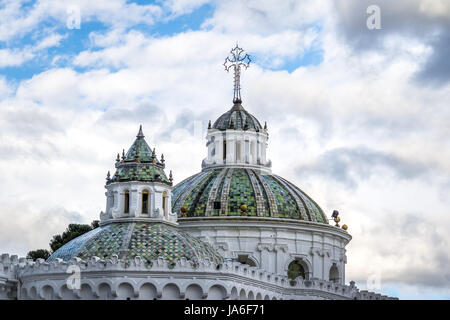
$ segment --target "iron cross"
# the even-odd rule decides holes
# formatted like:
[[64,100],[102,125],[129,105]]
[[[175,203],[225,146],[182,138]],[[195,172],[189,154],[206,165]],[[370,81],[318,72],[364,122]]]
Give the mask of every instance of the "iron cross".
[[233,103],[242,103],[241,97],[240,90],[240,74],[241,66],[248,68],[251,61],[250,57],[246,52],[244,55],[244,50],[236,45],[236,47],[231,50],[229,56],[225,59],[224,66],[227,73],[232,67],[234,70],[234,92]]

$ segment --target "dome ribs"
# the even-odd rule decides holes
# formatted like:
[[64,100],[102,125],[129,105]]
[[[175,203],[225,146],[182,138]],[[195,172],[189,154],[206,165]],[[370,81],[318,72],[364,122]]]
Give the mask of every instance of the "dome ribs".
[[238,168],[240,169],[235,169],[233,175],[231,179],[228,196],[228,215],[238,216],[242,214],[241,209],[241,205],[245,204],[247,206],[246,215],[251,216],[257,216],[257,206],[254,187],[253,189],[251,180],[248,174],[245,169]]
[[286,218],[297,218],[300,216],[300,212],[298,211],[297,206],[294,200],[287,190],[271,175],[263,175],[262,179],[266,181],[272,191],[274,196],[275,202],[278,208],[278,213],[279,217]]
[[302,190],[287,180],[281,177],[278,178],[280,178],[290,185],[295,186],[295,192],[299,195],[306,205],[312,217],[312,221],[317,222],[322,222],[328,224],[328,219],[318,204]]
[[270,211],[270,215],[273,217],[279,217],[277,205],[275,201],[275,198],[273,193],[269,186],[262,176],[258,175],[257,174],[257,178],[262,185],[264,190],[266,193],[268,199]]
[[214,212],[214,204],[218,191],[220,184],[222,181],[228,169],[222,169],[219,174],[216,178],[212,187],[209,193],[207,204],[205,212],[205,216],[212,216]]
[[214,178],[214,172],[210,171],[199,180],[194,185],[186,195],[186,196],[180,204],[186,206],[188,210],[188,216],[193,216],[195,212],[196,207],[198,203],[199,198],[201,195],[204,189],[208,184],[208,183],[213,176]]
[[312,220],[311,215],[306,209],[306,205],[304,201],[300,198],[289,184],[282,180],[279,176],[273,175],[274,178],[286,189],[287,189],[292,198],[294,198],[295,201],[300,212],[301,216],[304,220],[308,220],[313,221],[316,219]]
[[234,169],[230,168],[225,177],[221,195],[221,207],[219,215],[227,215],[228,213],[228,204],[229,192],[230,184]]
[[189,194],[195,187],[196,186],[198,181],[204,177],[209,172],[200,172],[200,173],[194,176],[193,177],[188,183],[187,181],[188,184],[181,193],[177,200],[176,201],[173,206],[173,212],[179,213],[178,212],[182,205]]
[[202,180],[202,184],[200,188],[199,188],[197,192],[192,191],[194,192],[191,194],[195,194],[195,198],[192,202],[192,212],[190,212],[192,216],[205,216],[206,205],[211,188],[218,174],[218,170],[214,170],[211,175],[207,176],[207,179]]
[[265,210],[263,194],[259,184],[257,180],[256,179],[254,171],[246,168],[246,172],[249,177],[254,191],[256,202],[257,215],[260,216],[265,216],[266,214]]

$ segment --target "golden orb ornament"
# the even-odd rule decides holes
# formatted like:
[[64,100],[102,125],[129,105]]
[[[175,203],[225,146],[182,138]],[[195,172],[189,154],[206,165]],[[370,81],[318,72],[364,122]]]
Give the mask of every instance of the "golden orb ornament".
[[345,230],[349,229],[348,228],[348,227],[345,223],[343,226],[342,224],[342,229]]
[[246,212],[248,208],[247,209],[247,205],[243,204],[242,203],[241,207],[240,207],[243,212]]
[[340,217],[337,217],[335,218],[334,219],[335,222],[340,222]]
[[187,207],[185,206],[183,206],[180,208],[182,213],[188,212],[187,211]]

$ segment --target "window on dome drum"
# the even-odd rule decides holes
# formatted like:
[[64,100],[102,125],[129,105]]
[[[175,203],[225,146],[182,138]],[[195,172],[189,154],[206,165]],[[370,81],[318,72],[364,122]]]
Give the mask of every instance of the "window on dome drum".
[[124,213],[129,213],[129,191],[127,191],[129,190],[125,191],[124,196]]
[[236,143],[236,159],[234,160],[239,161],[241,160],[241,143],[242,142],[238,141]]
[[167,217],[167,193],[165,192],[163,192],[162,197],[163,211],[164,217],[168,218]]
[[329,280],[333,282],[338,283],[339,281],[339,271],[335,263],[334,262],[330,269],[329,276]]
[[220,209],[221,207],[221,202],[219,201],[215,201],[214,204],[214,209]]
[[143,190],[145,191],[142,191],[142,214],[148,214],[149,210],[149,192],[147,190]]
[[226,146],[227,148],[226,144],[226,140],[224,140],[223,143],[223,160],[226,160],[226,153],[227,149]]
[[241,263],[242,264],[246,264],[250,266],[256,266],[256,263],[247,255],[238,255],[237,261]]
[[293,285],[296,278],[300,276],[304,279],[306,279],[306,274],[305,269],[300,260],[295,260],[291,262],[288,267],[288,277],[291,281],[291,285]]

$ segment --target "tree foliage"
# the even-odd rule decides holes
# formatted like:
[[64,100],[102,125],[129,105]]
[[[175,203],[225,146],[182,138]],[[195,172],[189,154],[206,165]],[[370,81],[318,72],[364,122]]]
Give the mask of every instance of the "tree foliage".
[[52,240],[50,242],[50,247],[53,253],[65,244],[79,236],[92,230],[99,226],[98,220],[94,220],[91,225],[81,224],[70,224],[67,228],[62,234],[53,236]]
[[26,257],[27,259],[31,259],[34,261],[35,261],[40,258],[44,259],[45,260],[49,257],[51,253],[48,250],[44,249],[37,249],[39,250],[30,251],[28,252]]
[[27,255],[27,259],[33,259],[34,261],[39,258],[46,259],[54,252],[62,246],[68,242],[81,235],[94,229],[99,227],[99,220],[93,220],[91,225],[83,224],[70,224],[62,234],[53,236],[53,237],[50,243],[51,252],[46,249],[38,249],[33,251],[29,251]]

